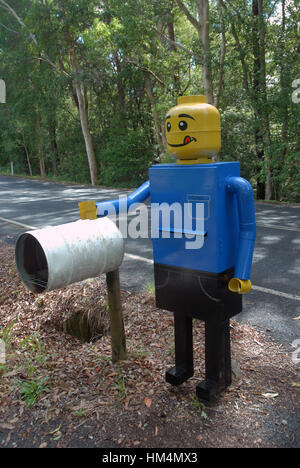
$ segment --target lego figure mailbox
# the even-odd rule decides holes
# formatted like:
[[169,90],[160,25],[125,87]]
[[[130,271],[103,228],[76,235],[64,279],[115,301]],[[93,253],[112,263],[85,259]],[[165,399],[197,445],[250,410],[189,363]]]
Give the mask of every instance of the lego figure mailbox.
[[[159,217],[159,235],[152,238],[153,246],[156,303],[159,308],[174,312],[175,340],[175,366],[166,372],[166,381],[178,386],[193,375],[193,356],[192,319],[197,318],[205,321],[205,359],[206,371],[205,380],[197,385],[196,392],[199,398],[211,401],[231,383],[231,368],[229,319],[242,311],[242,294],[251,290],[250,274],[256,231],[253,192],[251,185],[240,176],[240,162],[212,162],[212,157],[221,147],[220,117],[217,108],[205,103],[205,96],[183,96],[178,98],[178,105],[168,111],[165,124],[168,152],[177,159],[176,163],[155,165],[150,168],[150,181],[146,182],[127,198],[127,208],[133,203],[142,201],[150,195],[152,208],[163,205],[182,207],[182,214],[187,205],[191,224],[188,229],[184,223],[175,223],[175,215],[167,227]],[[113,203],[115,210],[119,211],[119,200],[97,203],[98,215],[104,215],[105,207]],[[186,247],[192,233],[198,242],[191,248]],[[200,215],[201,229],[194,228]],[[197,205],[201,206],[202,210],[197,211]]]

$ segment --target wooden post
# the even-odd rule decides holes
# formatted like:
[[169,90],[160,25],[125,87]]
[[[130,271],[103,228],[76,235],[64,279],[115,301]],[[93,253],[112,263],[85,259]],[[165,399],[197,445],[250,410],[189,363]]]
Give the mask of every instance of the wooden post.
[[108,300],[110,323],[111,342],[112,354],[112,361],[115,362],[126,359],[126,343],[124,326],[122,312],[121,299],[120,286],[119,273],[118,269],[111,272],[106,273],[106,279],[108,291]]

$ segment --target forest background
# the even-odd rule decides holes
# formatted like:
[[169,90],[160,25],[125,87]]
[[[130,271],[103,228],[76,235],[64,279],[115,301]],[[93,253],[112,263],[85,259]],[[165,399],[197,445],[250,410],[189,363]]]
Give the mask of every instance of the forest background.
[[0,77],[6,84],[6,104],[0,104],[0,173],[10,173],[13,162],[14,174],[26,175],[93,185],[134,187],[148,179],[148,169],[151,164],[171,161],[165,150],[164,115],[175,104],[179,95],[204,94],[208,102],[215,105],[221,113],[222,147],[218,159],[222,161],[240,160],[242,175],[253,184],[258,199],[300,202],[300,5],[299,0],[90,0],[0,0]]

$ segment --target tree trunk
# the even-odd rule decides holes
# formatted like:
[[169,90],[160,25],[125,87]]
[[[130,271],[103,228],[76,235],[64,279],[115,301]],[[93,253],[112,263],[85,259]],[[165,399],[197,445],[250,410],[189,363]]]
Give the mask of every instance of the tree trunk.
[[214,105],[214,97],[212,80],[211,71],[211,54],[210,49],[209,26],[209,1],[207,0],[196,1],[197,5],[199,14],[200,27],[198,30],[198,35],[202,48],[203,57],[202,62],[202,66],[203,82],[207,103]]
[[41,133],[40,113],[38,109],[37,111],[36,130],[37,143],[39,162],[40,170],[40,174],[42,177],[46,177],[45,161],[44,160],[43,150],[41,134]]
[[[168,15],[167,27],[168,35],[168,39],[170,50],[173,52],[177,52],[177,48],[176,44],[174,26],[174,15],[173,11],[174,5],[174,0],[169,0]],[[180,64],[176,63],[172,66],[173,70],[174,91],[173,95],[178,96],[180,93],[180,74],[179,65]]]
[[[265,21],[263,15],[263,0],[252,0],[253,27],[253,42],[254,64],[253,91],[253,102],[255,118],[255,137],[258,159],[264,164],[266,176],[264,187],[262,187],[263,182],[258,182],[257,196],[266,200],[270,200],[272,195],[271,186],[271,158],[270,153],[271,141],[266,84],[265,47]],[[259,166],[258,171],[262,170]]]
[[[280,76],[281,98],[281,119],[282,123],[281,130],[281,139],[283,146],[277,165],[277,171],[279,175],[284,165],[284,161],[286,156],[288,144],[287,138],[288,132],[288,121],[289,117],[288,108],[288,100],[287,91],[289,88],[290,77],[287,71],[287,65],[285,55],[285,33],[286,25],[285,0],[282,0],[282,24],[281,39],[279,43],[280,49]],[[275,199],[280,200],[281,196],[281,188],[278,180],[276,183]]]
[[156,137],[160,152],[163,152],[164,148],[162,135],[161,132],[161,128],[159,116],[158,112],[156,108],[156,103],[155,98],[152,91],[152,84],[150,79],[146,77],[145,82],[145,89],[152,107],[154,123],[155,125]]
[[58,156],[58,150],[56,138],[56,123],[54,118],[50,123],[49,127],[49,131],[50,137],[51,138],[50,142],[52,157],[52,167],[53,175],[56,177],[58,174],[57,168]]
[[224,21],[222,7],[220,0],[218,0],[218,9],[220,21],[221,29],[221,47],[220,52],[219,69],[218,84],[214,103],[215,107],[219,107],[220,98],[222,93],[223,87],[224,70],[224,66],[226,50],[225,24]]
[[[124,114],[126,111],[125,92],[122,77],[122,68],[118,53],[117,51],[114,51],[113,54],[117,72],[117,82],[118,96],[118,100],[119,110],[121,114]],[[125,118],[121,120],[125,123]]]
[[198,18],[197,20],[190,12],[186,6],[181,0],[177,0],[177,3],[180,9],[183,11],[187,18],[196,29],[201,46],[202,52],[202,75],[204,91],[206,99],[209,104],[214,104],[214,99],[213,86],[211,72],[211,53],[210,49],[209,26],[209,0],[195,0],[197,8]]
[[21,131],[22,137],[22,141],[26,157],[28,167],[29,175],[32,176],[32,170],[29,155],[27,147],[25,140],[24,128],[22,127]]
[[76,97],[78,102],[78,106],[80,121],[82,132],[84,139],[85,145],[88,161],[90,173],[91,183],[94,186],[97,182],[97,166],[95,154],[93,146],[92,138],[90,133],[88,119],[88,108],[87,95],[86,91],[82,89],[81,84],[78,78],[79,66],[74,44],[70,42],[69,46],[72,64],[72,70],[75,76],[74,84],[74,88],[76,93]]
[[265,159],[266,178],[265,195],[265,200],[270,200],[272,196],[271,179],[271,156],[270,152],[271,146],[271,137],[269,120],[268,101],[267,97],[266,76],[265,49],[265,35],[266,29],[263,8],[263,0],[257,0],[259,25],[259,60],[260,68],[259,73],[261,102],[259,108],[262,124]]

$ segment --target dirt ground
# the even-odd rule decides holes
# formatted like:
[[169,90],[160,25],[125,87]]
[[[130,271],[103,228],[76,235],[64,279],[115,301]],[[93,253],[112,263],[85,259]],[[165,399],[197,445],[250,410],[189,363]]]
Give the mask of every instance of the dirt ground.
[[[148,291],[138,294],[128,291],[122,291],[122,298],[128,360],[112,365],[108,320],[105,277],[70,286],[62,290],[36,295],[26,290],[20,281],[14,265],[14,253],[12,248],[0,242],[0,336],[6,343],[6,364],[0,367],[0,447],[37,447],[160,448],[247,447],[299,447],[300,436],[299,413],[299,369],[286,351],[274,343],[267,334],[250,326],[231,321],[232,357],[239,364],[232,386],[223,393],[216,404],[204,405],[195,398],[195,386],[204,377],[204,326],[200,321],[194,321],[194,339],[195,373],[192,379],[175,389],[164,381],[165,371],[174,365],[173,314],[156,308],[152,292]],[[87,344],[64,332],[68,319],[75,310],[90,314],[96,311],[103,324],[102,331]]]

